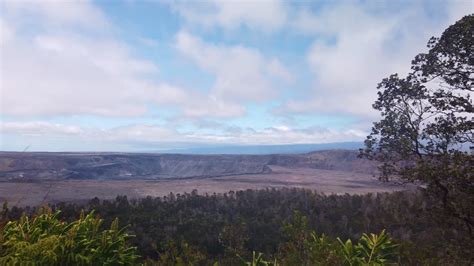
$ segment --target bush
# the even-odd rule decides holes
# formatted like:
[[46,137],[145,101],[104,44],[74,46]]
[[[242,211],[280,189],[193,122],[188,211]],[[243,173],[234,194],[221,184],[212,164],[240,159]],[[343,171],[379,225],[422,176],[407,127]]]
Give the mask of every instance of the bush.
[[392,240],[383,229],[379,234],[363,234],[355,245],[350,239],[343,241],[338,237],[336,239],[323,235],[317,235],[314,230],[309,230],[307,217],[296,211],[290,222],[284,224],[283,229],[288,237],[287,241],[280,246],[280,251],[278,257],[272,261],[265,260],[263,254],[253,252],[253,256],[250,261],[242,260],[246,265],[253,266],[301,265],[336,265],[359,266],[392,265],[399,265],[395,262],[399,255],[398,246]]
[[40,212],[36,217],[30,218],[24,214],[18,221],[10,221],[0,228],[0,265],[98,265],[129,265],[134,263],[138,258],[136,247],[128,247],[126,241],[130,236],[125,232],[125,228],[119,229],[117,218],[108,230],[101,230],[102,219],[96,218],[93,211],[86,215],[82,212],[78,220],[69,223],[58,220],[59,211],[53,213],[50,209],[42,208]]

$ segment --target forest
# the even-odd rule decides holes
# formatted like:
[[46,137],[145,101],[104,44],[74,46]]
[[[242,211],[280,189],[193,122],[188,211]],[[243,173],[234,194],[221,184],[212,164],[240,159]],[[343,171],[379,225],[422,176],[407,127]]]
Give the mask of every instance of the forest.
[[[474,260],[472,238],[464,225],[457,220],[435,215],[435,202],[431,202],[419,192],[403,192],[357,195],[324,195],[307,189],[283,189],[251,190],[208,195],[200,195],[196,192],[184,194],[170,194],[166,197],[135,199],[119,196],[112,201],[95,198],[84,204],[64,204],[50,205],[51,213],[60,209],[59,220],[72,221],[93,210],[94,215],[103,219],[102,229],[109,228],[114,222],[125,229],[129,237],[126,241],[128,246],[136,247],[137,263],[147,263],[151,265],[219,265],[242,265],[243,261],[249,261],[260,253],[265,262],[280,265],[318,265],[307,253],[303,245],[308,242],[313,234],[325,238],[332,244],[338,244],[336,239],[357,241],[366,233],[380,234],[384,229],[397,249],[390,257],[391,262],[402,265],[468,265]],[[19,220],[23,213],[34,215],[41,209],[37,207],[11,208],[4,204],[2,215],[3,226],[9,220]],[[320,261],[319,265],[343,264],[337,256],[332,260]]]

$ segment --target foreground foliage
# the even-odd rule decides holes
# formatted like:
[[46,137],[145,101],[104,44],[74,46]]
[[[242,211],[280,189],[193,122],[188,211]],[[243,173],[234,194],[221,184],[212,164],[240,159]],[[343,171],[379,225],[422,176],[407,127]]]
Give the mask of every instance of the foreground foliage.
[[103,221],[95,217],[93,212],[86,215],[82,212],[79,219],[71,223],[63,222],[58,219],[59,211],[54,213],[44,207],[39,215],[32,218],[24,215],[17,221],[10,221],[0,230],[0,265],[89,265],[93,264],[100,265],[126,265],[135,263],[138,257],[135,247],[130,247],[125,243],[129,237],[124,228],[118,229],[118,220],[114,220],[108,230],[101,230],[100,227]]
[[296,212],[291,221],[285,224],[283,228],[288,238],[287,242],[280,246],[279,257],[283,265],[383,265],[391,262],[395,262],[398,257],[398,245],[393,243],[393,241],[383,229],[379,234],[363,234],[355,245],[350,238],[343,242],[339,237],[334,239],[324,234],[318,235],[315,231],[308,228],[308,219],[299,212]]
[[[393,239],[390,244],[397,242],[399,256],[389,257],[390,250],[384,250],[383,254],[403,265],[469,265],[474,262],[473,245],[462,222],[433,219],[430,213],[433,203],[420,193],[401,192],[359,195],[325,195],[302,189],[270,189],[233,192],[217,195],[180,194],[157,198],[148,197],[136,200],[121,196],[113,200],[92,199],[88,204],[66,204],[50,205],[53,210],[61,210],[57,218],[70,223],[77,220],[82,210],[93,211],[104,220],[100,230],[109,229],[115,218],[128,225],[127,232],[135,236],[129,239],[130,246],[137,246],[137,252],[148,265],[214,265],[243,265],[239,256],[247,262],[252,261],[252,253],[262,253],[261,260],[282,265],[305,265],[305,261],[313,265],[341,265],[343,261],[340,239],[345,244],[350,238],[353,252],[363,253],[362,249],[357,247],[364,233],[379,232],[385,229]],[[22,213],[35,214],[39,209],[32,207],[4,209],[1,215],[4,221],[20,219]]]
[[[79,219],[71,223],[62,222],[58,218],[60,211],[53,213],[50,209],[42,208],[40,214],[32,218],[24,215],[17,221],[10,221],[1,229],[0,254],[0,265],[138,265],[137,259],[136,248],[128,246],[126,242],[128,235],[124,232],[125,228],[118,230],[118,219],[114,220],[109,230],[100,230],[101,219],[94,218],[93,212],[86,215],[82,212]],[[253,251],[251,260],[247,261],[238,254],[234,254],[247,266],[268,265],[383,265],[398,256],[397,247],[383,230],[380,234],[363,234],[356,245],[349,239],[344,242],[339,238],[333,240],[324,235],[318,236],[314,230],[310,230],[307,226],[307,217],[296,211],[291,222],[285,223],[284,230],[289,238],[288,242],[282,244],[279,254],[271,261],[264,260],[264,254]],[[178,248],[171,240],[157,260],[146,259],[144,265],[195,265],[206,264],[206,257],[183,241]],[[213,265],[219,265],[218,261]]]
[[397,250],[398,245],[394,244],[385,232],[384,229],[379,235],[373,234],[368,235],[364,233],[360,239],[358,244],[354,245],[350,239],[343,243],[338,237],[338,240],[341,245],[344,258],[344,265],[383,265],[391,262],[390,258],[397,255]]

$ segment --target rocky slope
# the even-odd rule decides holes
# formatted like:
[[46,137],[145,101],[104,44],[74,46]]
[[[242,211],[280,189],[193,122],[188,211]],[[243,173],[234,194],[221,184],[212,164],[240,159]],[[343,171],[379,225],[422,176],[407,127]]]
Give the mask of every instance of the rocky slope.
[[272,171],[270,166],[281,166],[291,168],[308,168],[345,171],[363,173],[373,173],[376,167],[373,162],[357,158],[357,152],[345,150],[329,150],[303,154],[246,155],[195,155],[173,154],[143,154],[121,153],[28,153],[0,152],[0,180],[31,181],[65,179],[132,179],[197,178],[233,175],[256,174],[266,174]]

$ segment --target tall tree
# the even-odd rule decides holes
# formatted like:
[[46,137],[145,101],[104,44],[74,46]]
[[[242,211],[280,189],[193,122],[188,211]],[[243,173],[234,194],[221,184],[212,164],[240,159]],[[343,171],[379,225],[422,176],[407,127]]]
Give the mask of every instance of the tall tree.
[[378,86],[378,98],[372,107],[381,112],[381,120],[373,124],[372,131],[365,141],[365,148],[361,150],[361,155],[381,162],[380,175],[381,180],[399,180],[419,184],[428,195],[437,202],[445,217],[455,218],[465,224],[472,237],[474,226],[474,156],[468,152],[473,145],[474,122],[473,118],[474,46],[474,13],[464,17],[446,29],[440,38],[432,37],[427,44],[429,51],[416,56],[412,62],[411,72],[404,79],[395,74],[382,80]]

